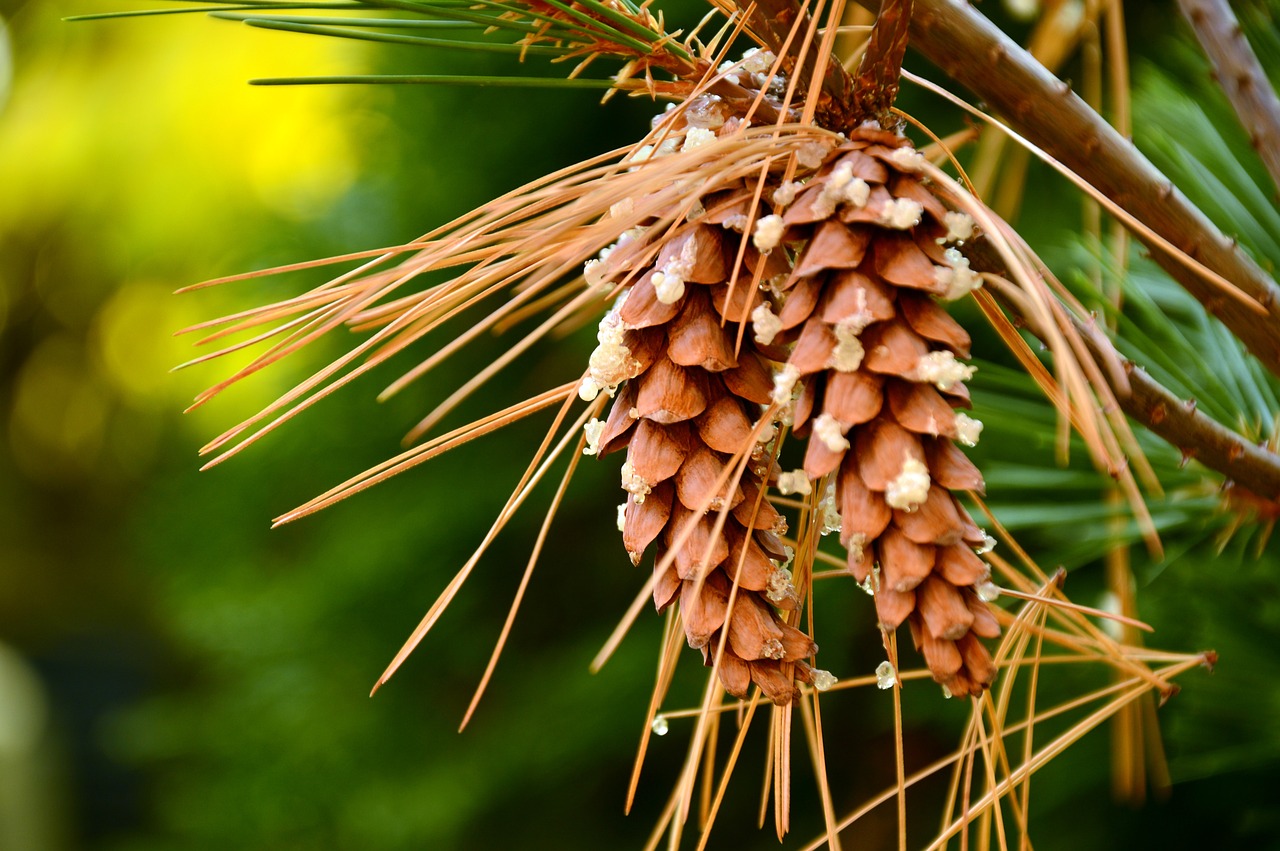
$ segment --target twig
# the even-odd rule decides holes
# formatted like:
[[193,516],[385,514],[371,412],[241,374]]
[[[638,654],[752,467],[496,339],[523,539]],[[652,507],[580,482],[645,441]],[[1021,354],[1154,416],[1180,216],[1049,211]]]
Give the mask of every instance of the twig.
[[[1100,328],[1070,311],[1066,311],[1083,340],[1100,363],[1121,363],[1125,372],[1121,377],[1104,368],[1102,372],[1124,412],[1176,448],[1187,458],[1194,458],[1205,466],[1222,474],[1235,483],[1266,499],[1280,499],[1280,455],[1257,445],[1197,410],[1194,400],[1182,400],[1150,376],[1137,364],[1119,354],[1111,341]],[[984,240],[978,240],[965,249],[975,269],[1007,276],[1008,272]],[[992,295],[1018,317],[1030,332],[1043,339],[1044,335],[1030,318],[1021,314],[1014,303],[1001,297],[993,290]]]
[[913,0],[885,0],[881,6],[857,71],[854,94],[857,105],[855,111],[856,117],[876,119],[882,127],[892,127],[898,120],[890,112],[898,91],[902,64],[908,40]]
[[1254,148],[1258,153],[1276,186],[1280,189],[1280,102],[1259,61],[1244,35],[1240,25],[1226,0],[1179,0],[1180,9],[1189,22],[1213,69],[1213,76],[1229,99]]
[[[1125,411],[1182,452],[1185,457],[1193,457],[1240,485],[1267,499],[1280,499],[1280,456],[1251,442],[1197,410],[1194,400],[1182,400],[1154,380],[1134,362],[1124,360],[1132,394],[1127,398],[1116,394]],[[1094,338],[1086,337],[1086,341],[1093,347]]]
[[[815,71],[817,51],[809,51],[803,56],[796,56],[801,39],[791,37],[792,30],[801,34],[812,25],[798,0],[755,0],[755,2],[744,2],[743,7],[749,10],[748,19],[752,28],[774,53],[787,56],[789,67],[793,67],[799,83],[798,91],[806,91]],[[824,68],[821,99],[816,112],[819,125],[834,130],[849,131],[854,125],[850,110],[853,100],[853,81],[839,62],[828,62]],[[790,49],[784,48],[790,39]]]
[[[916,0],[911,26],[912,44],[949,76],[967,87],[1005,116],[1016,129],[1189,256],[1225,278],[1262,307],[1262,311],[1217,292],[1165,250],[1148,243],[1152,258],[1229,328],[1268,369],[1280,376],[1280,287],[1228,239],[1135,148],[1061,82],[970,5],[952,0]],[[878,7],[878,0],[857,0],[869,9]]]

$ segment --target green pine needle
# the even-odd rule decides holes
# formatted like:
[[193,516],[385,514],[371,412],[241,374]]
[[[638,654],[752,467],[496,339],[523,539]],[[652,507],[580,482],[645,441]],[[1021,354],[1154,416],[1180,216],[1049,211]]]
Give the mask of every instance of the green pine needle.
[[135,10],[87,14],[63,17],[62,22],[96,21],[116,19],[197,13],[207,13],[215,15],[231,10],[250,11],[275,10],[342,9],[357,9],[365,7],[363,3],[254,3],[250,1],[230,3],[212,6],[199,6],[183,8]]
[[257,20],[313,26],[354,27],[374,27],[386,29],[419,29],[468,30],[483,29],[490,25],[472,21],[419,19],[358,17],[334,17],[291,15],[274,15],[266,17],[250,14],[237,14],[230,11],[220,9],[211,12],[211,16],[230,20],[251,21]]
[[[464,41],[402,34],[374,32],[350,28],[295,23],[276,18],[262,18],[224,13],[215,13],[213,17],[242,21],[250,26],[264,29],[335,37],[382,43],[422,46],[477,52],[560,56],[568,52],[568,48],[560,48],[548,45],[523,45],[494,41],[486,42]],[[473,24],[464,24],[470,27],[477,26]]]
[[254,79],[249,81],[250,85],[264,86],[309,85],[388,84],[395,85],[412,84],[523,88],[606,89],[616,86],[615,80],[601,79],[546,77],[475,76],[444,75],[350,75],[344,76],[288,77]]

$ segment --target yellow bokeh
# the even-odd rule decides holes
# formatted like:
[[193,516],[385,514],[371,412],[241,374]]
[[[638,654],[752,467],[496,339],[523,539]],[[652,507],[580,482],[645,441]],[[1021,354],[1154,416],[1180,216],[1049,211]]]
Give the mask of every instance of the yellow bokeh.
[[[349,41],[268,32],[198,14],[68,22],[64,17],[128,10],[136,0],[48,0],[24,6],[0,33],[0,245],[12,248],[0,261],[0,334],[23,322],[7,428],[9,448],[22,472],[37,479],[89,476],[104,459],[136,455],[152,437],[120,425],[122,412],[176,413],[211,379],[209,369],[173,374],[170,368],[194,356],[191,337],[173,338],[179,329],[259,299],[245,287],[176,297],[173,290],[208,277],[244,270],[241,250],[247,228],[277,227],[271,217],[302,223],[327,215],[360,177],[370,134],[380,129],[379,95],[361,87],[252,87],[249,79],[277,76],[353,74],[366,70],[366,47]],[[203,436],[255,411],[287,388],[298,373],[288,370],[249,383],[211,417],[202,414],[187,426]]]
[[[105,21],[64,22],[62,16],[120,10],[124,4],[116,0],[41,4],[37,21],[22,22],[38,30],[62,28],[41,38],[34,53],[17,52],[15,84],[0,126],[0,182],[8,199],[0,207],[0,230],[18,229],[48,220],[85,201],[110,204],[109,191],[123,180],[129,181],[127,204],[143,202],[136,211],[126,210],[117,224],[128,227],[142,213],[161,224],[166,211],[178,216],[175,226],[190,225],[196,216],[218,221],[218,206],[198,203],[247,193],[292,217],[318,215],[348,188],[359,171],[352,152],[358,149],[343,120],[355,93],[342,87],[249,87],[248,79],[280,75],[356,73],[362,69],[362,46],[344,41],[291,36],[197,16],[168,16]],[[129,56],[129,61],[103,61],[102,52]]]
[[165,329],[177,329],[193,320],[188,302],[174,296],[167,286],[154,282],[131,282],[124,285],[112,295],[95,317],[92,354],[112,392],[124,397],[136,406],[170,405],[171,391],[176,383],[170,371],[179,359],[189,355],[189,343],[174,337]]
[[92,470],[102,446],[110,402],[105,389],[86,364],[79,342],[69,335],[57,335],[44,339],[24,362],[16,380],[10,427],[11,449],[15,463],[30,478],[40,481],[60,481]]

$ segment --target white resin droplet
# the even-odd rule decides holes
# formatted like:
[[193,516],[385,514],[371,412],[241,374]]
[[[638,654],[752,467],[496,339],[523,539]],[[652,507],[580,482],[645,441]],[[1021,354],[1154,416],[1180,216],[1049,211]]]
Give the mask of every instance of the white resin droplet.
[[948,288],[943,298],[949,301],[958,299],[981,287],[982,281],[980,275],[972,270],[968,259],[955,248],[948,248],[944,253],[950,266],[935,266],[935,275],[939,283]]
[[591,287],[595,289],[607,289],[610,285],[606,277],[607,270],[602,260],[592,259],[585,262],[583,273],[586,283]]
[[628,159],[629,162],[638,163],[644,162],[648,160],[652,157],[654,150],[654,145],[644,145],[637,149]]
[[579,396],[586,401],[592,401],[601,390],[612,396],[618,384],[634,376],[640,365],[625,344],[625,329],[615,308],[605,315],[599,323],[597,334],[598,345],[589,358],[589,375],[579,387]]
[[907,454],[899,475],[888,483],[885,492],[885,500],[890,507],[909,512],[913,511],[927,499],[930,486],[930,478],[928,468],[919,460]]
[[790,205],[794,200],[799,191],[804,186],[797,181],[789,181],[778,186],[774,191],[771,197],[775,207],[785,207]]
[[861,330],[856,324],[842,323],[834,326],[833,330],[837,341],[829,358],[828,366],[838,371],[847,373],[856,371],[860,366],[865,355],[865,350],[858,336]]
[[975,592],[981,601],[991,603],[1000,597],[1000,589],[992,580],[987,579],[974,585]]
[[599,442],[606,424],[605,421],[593,418],[584,425],[584,430],[586,438],[586,444],[582,450],[584,455],[597,455],[599,447]]
[[768,303],[763,302],[752,311],[751,318],[755,341],[761,345],[768,345],[772,343],[778,332],[782,330],[783,323],[779,317],[771,311]]
[[866,579],[860,585],[863,591],[870,596],[874,596],[880,586],[880,570],[879,566],[874,566]]
[[842,531],[843,519],[836,506],[834,499],[825,497],[819,504],[819,512],[821,521],[820,534],[824,536]]
[[882,690],[886,690],[891,688],[897,684],[896,672],[892,664],[887,660],[879,664],[876,670],[877,687]]
[[609,212],[610,218],[621,219],[633,215],[634,211],[634,200],[628,197],[611,205]]
[[863,208],[869,199],[870,191],[870,185],[864,180],[860,178],[856,178],[844,187],[843,195],[843,199],[857,208]]
[[833,190],[841,190],[851,182],[854,178],[852,171],[852,164],[848,162],[840,162],[833,170],[827,179],[827,187]]
[[711,130],[715,130],[723,126],[727,117],[727,110],[719,96],[711,94],[704,94],[689,101],[684,112],[685,121],[692,127]]
[[918,380],[935,385],[940,391],[949,391],[956,383],[966,381],[971,378],[977,368],[957,361],[952,352],[943,350],[929,352],[917,361],[916,376]]
[[787,405],[791,400],[796,384],[800,377],[799,369],[791,364],[787,364],[774,375],[774,384],[771,394],[772,402],[780,406]]
[[681,150],[682,152],[692,150],[708,144],[716,139],[716,133],[712,130],[695,127],[691,127],[687,132]]
[[829,149],[827,145],[815,141],[801,145],[796,153],[798,163],[805,168],[813,169],[820,166]]
[[768,580],[766,595],[773,603],[780,603],[789,599],[798,600],[798,593],[793,584],[793,576],[790,570],[784,567],[776,567],[771,573]]
[[777,435],[777,428],[775,424],[771,422],[764,426],[756,440],[756,443],[762,446],[769,444]]
[[828,671],[820,669],[815,669],[812,671],[813,685],[816,690],[824,692],[829,690],[838,682],[838,678]]
[[901,170],[907,172],[913,172],[917,171],[922,167],[923,161],[923,155],[916,149],[909,147],[901,147],[895,149],[890,155],[889,159]]
[[947,234],[942,238],[942,242],[964,242],[972,237],[974,229],[974,220],[967,214],[962,212],[948,211],[945,215],[945,223],[948,229]]
[[919,202],[905,198],[890,200],[884,206],[880,214],[880,222],[888,227],[905,230],[918,225],[921,219],[923,208]]
[[776,247],[781,239],[785,228],[782,217],[772,213],[757,220],[752,237],[752,242],[756,249],[763,253],[768,253]]
[[797,470],[783,473],[778,476],[777,486],[780,493],[784,496],[794,494],[805,496],[810,494],[812,490],[811,483],[802,468]]
[[851,444],[848,439],[844,436],[841,424],[836,418],[829,413],[823,413],[814,420],[813,427],[813,433],[826,447],[831,452],[838,453],[849,449]]
[[955,418],[955,427],[957,439],[963,444],[970,447],[976,446],[984,426],[982,422],[959,411]]
[[693,272],[697,260],[698,244],[694,239],[688,239],[682,246],[679,256],[669,258],[660,271],[654,273],[651,279],[658,300],[665,304],[673,304],[683,296],[685,291],[685,282]]
[[850,536],[846,546],[850,561],[861,561],[864,556],[864,551],[867,541],[867,537],[865,533],[855,533]]
[[839,512],[836,499],[836,492],[834,479],[830,479],[819,505],[818,510],[820,521],[820,535],[825,536],[842,530],[843,520]]
[[776,61],[776,55],[770,50],[758,48],[747,48],[742,55],[742,69],[752,73],[760,73],[767,72]]
[[656,715],[651,724],[651,729],[654,734],[658,736],[665,736],[669,730],[669,725],[665,716],[661,715]]
[[634,470],[630,461],[626,461],[621,468],[621,484],[623,489],[632,494],[633,501],[637,504],[643,503],[645,498],[651,491],[651,486],[638,474]]
[[684,281],[677,274],[657,272],[652,275],[651,281],[654,287],[657,300],[664,304],[674,304],[684,295],[685,289]]

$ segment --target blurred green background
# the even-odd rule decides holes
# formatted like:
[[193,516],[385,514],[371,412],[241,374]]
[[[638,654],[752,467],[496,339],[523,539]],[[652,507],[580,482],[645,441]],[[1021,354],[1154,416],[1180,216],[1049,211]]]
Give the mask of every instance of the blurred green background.
[[[195,450],[337,353],[339,340],[239,386],[211,405],[183,417],[181,408],[228,369],[222,363],[171,373],[193,350],[174,330],[296,290],[305,280],[238,283],[175,298],[173,289],[211,277],[405,241],[533,177],[635,139],[656,107],[620,98],[601,108],[592,93],[354,87],[249,88],[246,79],[274,75],[510,68],[504,63],[276,34],[192,15],[66,24],[62,17],[127,8],[115,0],[0,2],[0,849],[636,848],[647,834],[682,758],[685,726],[654,742],[636,813],[624,818],[621,805],[653,673],[660,623],[647,616],[600,675],[586,667],[643,580],[615,540],[615,465],[583,465],[486,700],[465,735],[455,731],[500,629],[540,518],[532,509],[504,535],[430,638],[374,700],[368,687],[480,538],[514,482],[545,421],[490,438],[292,526],[269,532],[268,520],[394,452],[403,433],[446,390],[505,344],[494,339],[384,406],[373,402],[377,378],[328,401],[228,464],[200,474]],[[1039,848],[1280,847],[1274,784],[1280,763],[1277,588],[1273,562],[1239,558],[1217,591],[1206,590],[1212,548],[1198,528],[1177,565],[1145,574],[1144,614],[1160,627],[1161,647],[1225,651],[1220,673],[1191,677],[1184,694],[1163,711],[1177,781],[1171,797],[1133,812],[1108,801],[1105,733],[1091,736],[1041,783]],[[841,805],[851,805],[891,778],[892,730],[884,701],[853,693],[834,701],[828,744]],[[500,381],[505,393],[529,392],[576,374],[592,345],[589,333],[536,353]],[[755,831],[756,754],[744,768],[711,847],[772,847],[771,833]],[[925,701],[911,722],[919,761],[945,752],[959,723],[958,708]],[[832,611],[856,649],[830,649],[847,671],[871,671],[878,656],[866,610],[849,617]],[[796,842],[821,825],[803,760],[797,760]],[[1030,224],[1045,243],[1072,250],[1057,224],[1079,215],[1075,200]],[[892,821],[869,820],[864,848],[887,842]],[[691,701],[699,685],[691,656],[675,693]],[[1050,463],[1050,438],[1020,456]],[[922,792],[920,831],[937,823]],[[1186,36],[1155,15],[1162,39]]]

